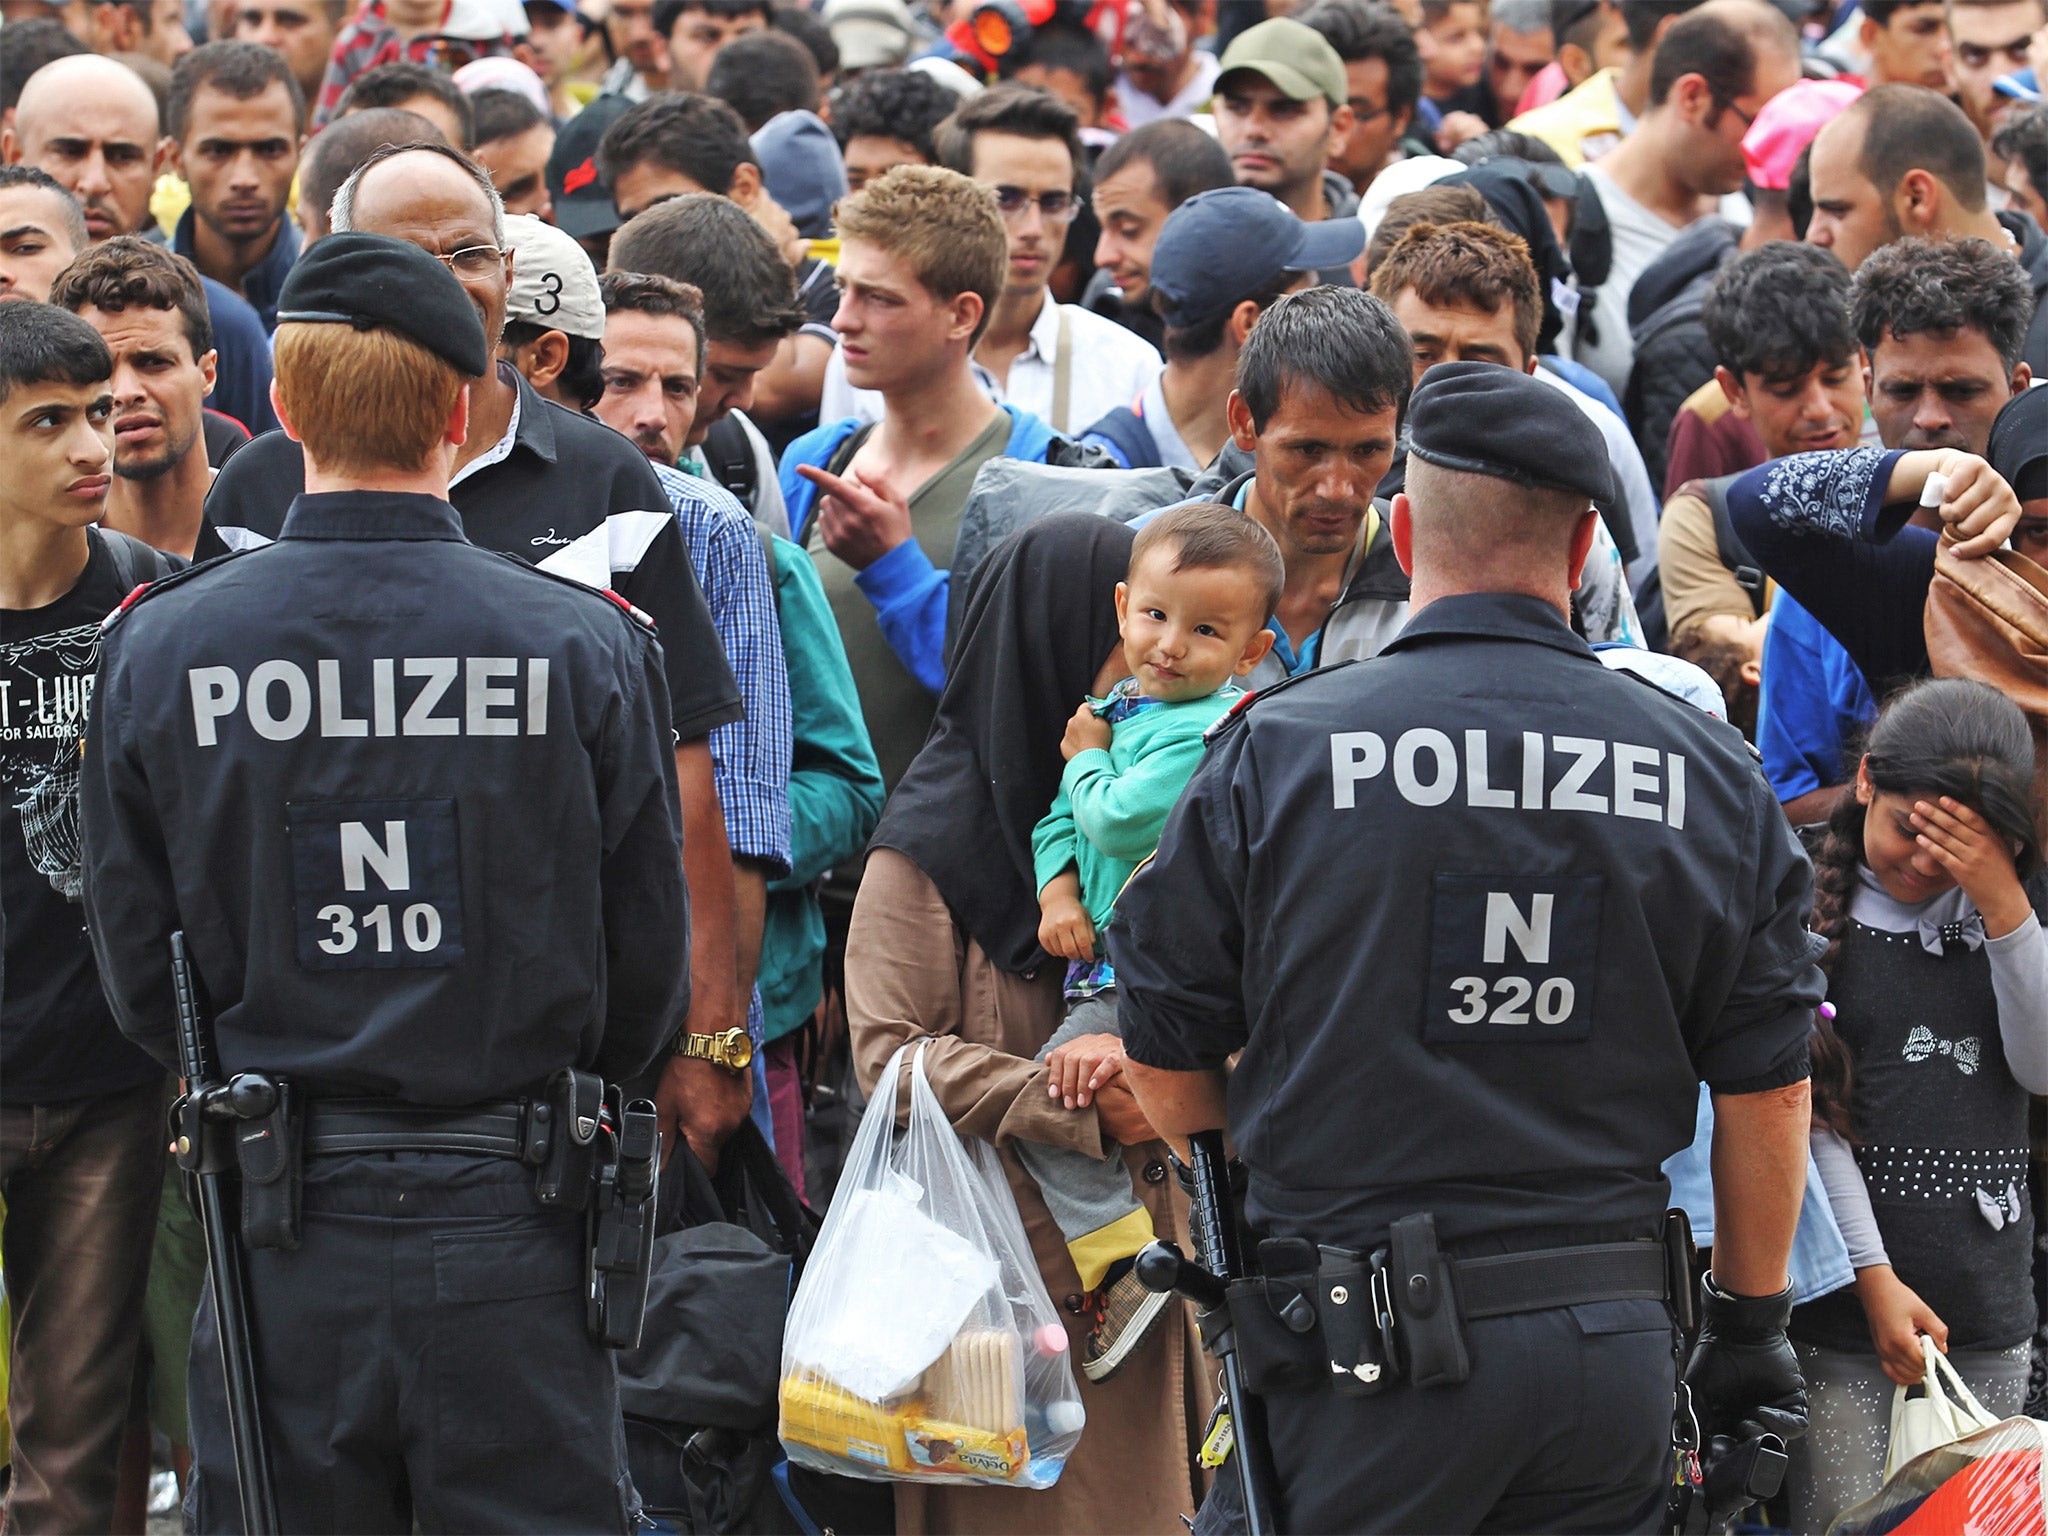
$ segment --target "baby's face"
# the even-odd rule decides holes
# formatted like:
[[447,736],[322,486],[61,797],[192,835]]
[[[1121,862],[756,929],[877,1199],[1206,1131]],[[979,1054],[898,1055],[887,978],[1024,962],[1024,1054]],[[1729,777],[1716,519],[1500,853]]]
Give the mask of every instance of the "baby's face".
[[1249,674],[1268,649],[1267,620],[1261,587],[1247,572],[1234,567],[1173,570],[1176,551],[1168,548],[1148,551],[1116,589],[1123,650],[1142,695],[1171,703],[1208,696],[1234,677]]

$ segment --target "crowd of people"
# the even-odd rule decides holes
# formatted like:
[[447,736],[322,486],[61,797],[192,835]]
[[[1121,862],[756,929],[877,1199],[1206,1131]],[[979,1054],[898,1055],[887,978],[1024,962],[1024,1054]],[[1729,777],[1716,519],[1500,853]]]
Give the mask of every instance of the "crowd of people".
[[[1880,1486],[1892,1385],[1918,1381],[1929,1336],[1993,1413],[2048,1412],[2048,1278],[2028,1096],[2048,1094],[2048,885],[2042,877],[2048,622],[2048,307],[2048,4],[2038,0],[1135,0],[988,9],[958,0],[0,0],[0,302],[0,563],[1,1259],[8,1310],[8,1530],[141,1530],[154,1454],[182,1480],[190,1461],[185,1374],[205,1262],[162,1128],[174,1081],[139,1045],[105,960],[121,901],[83,886],[77,773],[105,619],[137,585],[279,541],[297,497],[331,487],[282,395],[292,273],[338,236],[392,236],[440,259],[476,309],[488,344],[446,491],[468,541],[612,593],[656,626],[669,698],[690,924],[688,1035],[721,1043],[623,1069],[707,1169],[745,1123],[822,1210],[846,1120],[908,1040],[956,1130],[1000,1152],[1048,1291],[1069,1317],[1089,1427],[1051,1491],[904,1484],[899,1530],[1170,1530],[1202,1504],[1213,1384],[1188,1308],[1138,1282],[1135,1255],[1188,1223],[1167,1144],[1131,1085],[1106,935],[1224,716],[1296,677],[1380,655],[1420,609],[1403,496],[1442,493],[1447,460],[1410,442],[1407,401],[1442,364],[1526,375],[1592,454],[1549,475],[1595,506],[1568,617],[1597,655],[1738,729],[1811,857],[1827,1002],[1813,1017],[1811,1167],[1788,1275],[1811,1416],[1778,1515],[1813,1533]],[[409,706],[330,663],[191,700],[201,735],[241,714],[266,738],[511,732],[512,683],[446,676]],[[1673,1197],[1712,1247],[1711,1093],[1702,1087],[1695,1142],[1664,1149]],[[1626,811],[1617,755],[1614,813],[1684,824],[1683,783]],[[17,320],[49,309],[76,317],[99,341]]]

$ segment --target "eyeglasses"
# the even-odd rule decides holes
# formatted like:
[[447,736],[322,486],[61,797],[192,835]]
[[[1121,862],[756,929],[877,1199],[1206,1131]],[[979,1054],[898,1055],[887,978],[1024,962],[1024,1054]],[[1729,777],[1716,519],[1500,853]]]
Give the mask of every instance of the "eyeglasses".
[[1047,223],[1062,223],[1071,220],[1077,211],[1078,201],[1070,191],[1058,190],[1034,195],[1024,189],[1008,185],[998,185],[992,189],[1000,212],[1007,218],[1019,217],[1034,202]]
[[457,276],[475,279],[488,278],[501,269],[506,252],[494,245],[480,244],[445,254],[436,253],[436,258],[449,267]]
[[1745,134],[1755,121],[1755,114],[1746,112],[1731,99],[1725,99],[1716,97],[1717,108],[1731,112],[1741,120]]
[[1390,115],[1392,108],[1386,105],[1376,105],[1368,98],[1350,97],[1347,103],[1354,112],[1356,124],[1362,126],[1370,123],[1383,115]]

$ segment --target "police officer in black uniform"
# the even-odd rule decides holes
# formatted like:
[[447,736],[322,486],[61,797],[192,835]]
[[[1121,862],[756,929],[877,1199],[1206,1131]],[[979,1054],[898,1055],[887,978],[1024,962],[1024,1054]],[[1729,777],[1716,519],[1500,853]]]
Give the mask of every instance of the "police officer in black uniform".
[[1608,471],[1598,432],[1565,398],[1510,369],[1461,363],[1431,369],[1412,398],[1410,478],[1391,515],[1396,551],[1413,578],[1413,618],[1378,659],[1311,673],[1262,693],[1225,722],[1109,931],[1131,1082],[1153,1125],[1170,1138],[1225,1125],[1249,1173],[1246,1215],[1265,1280],[1257,1304],[1232,1307],[1240,1354],[1264,1400],[1284,1531],[1654,1530],[1670,1483],[1675,1392],[1674,1271],[1660,1162],[1692,1140],[1698,1082],[1716,1094],[1717,1234],[1689,1394],[1706,1434],[1803,1430],[1804,1389],[1783,1331],[1790,1307],[1786,1262],[1805,1175],[1809,1022],[1824,989],[1805,922],[1811,870],[1738,733],[1634,677],[1606,670],[1565,621]]
[[[237,1132],[242,1142],[283,1149],[271,1183],[241,1163],[250,1313],[279,1517],[285,1531],[631,1530],[633,1521],[612,1355],[585,1332],[585,1230],[574,1193],[541,1203],[564,1117],[539,1113],[563,1068],[620,1078],[644,1069],[682,1025],[689,949],[669,700],[658,639],[620,600],[467,543],[446,482],[466,425],[466,386],[489,362],[477,313],[445,266],[412,244],[345,233],[321,241],[290,273],[280,301],[279,395],[309,464],[276,543],[199,566],[145,590],[109,622],[82,777],[88,915],[105,984],[123,1031],[176,1067],[168,935],[182,929],[215,1014],[222,1067],[283,1079],[291,1111]],[[241,1528],[210,1289],[195,1334],[191,1393],[198,1529]],[[353,420],[319,419],[320,381],[353,378]]]

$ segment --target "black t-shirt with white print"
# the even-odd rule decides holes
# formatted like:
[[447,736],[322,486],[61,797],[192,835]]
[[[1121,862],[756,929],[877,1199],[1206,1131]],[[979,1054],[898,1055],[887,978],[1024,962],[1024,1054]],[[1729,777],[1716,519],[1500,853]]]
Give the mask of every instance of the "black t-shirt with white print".
[[60,1102],[127,1090],[161,1076],[158,1065],[119,1033],[102,993],[79,895],[78,763],[98,664],[100,622],[127,594],[98,530],[87,530],[92,552],[78,582],[57,602],[36,610],[0,610],[0,856],[0,913],[4,913],[4,971],[0,971],[0,1104]]

